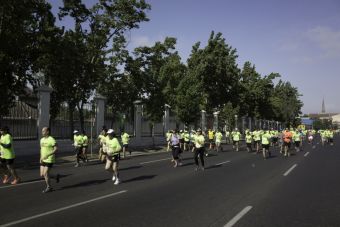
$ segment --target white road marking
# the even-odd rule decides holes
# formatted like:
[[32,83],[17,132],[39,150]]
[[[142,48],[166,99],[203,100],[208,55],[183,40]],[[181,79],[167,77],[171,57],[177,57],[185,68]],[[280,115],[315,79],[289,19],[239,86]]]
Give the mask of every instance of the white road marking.
[[167,160],[171,160],[171,158],[165,158],[167,159],[162,159],[150,161],[140,163],[141,165],[145,164],[158,162]]
[[1,227],[6,227],[11,226],[25,222],[35,219],[52,214],[66,210],[80,206],[93,202],[104,199],[110,197],[114,196],[127,192],[125,189],[124,191],[122,191],[110,194],[93,199],[78,203],[68,206],[54,210],[46,212],[36,215],[16,221],[1,225]]
[[221,163],[215,164],[215,166],[218,166],[228,163],[232,162],[230,161],[226,161]]
[[294,164],[289,170],[285,172],[283,176],[287,176],[295,167],[296,169],[297,164]]
[[310,154],[309,153],[310,152],[305,153],[304,157],[306,157]]
[[240,219],[252,209],[252,206],[247,206],[232,219],[225,225],[223,226],[226,227],[231,227],[235,225]]
[[16,185],[9,185],[1,187],[0,188],[0,189],[9,188],[21,186],[28,185],[30,184],[43,182],[45,180],[40,180],[36,181],[28,182],[19,183]]

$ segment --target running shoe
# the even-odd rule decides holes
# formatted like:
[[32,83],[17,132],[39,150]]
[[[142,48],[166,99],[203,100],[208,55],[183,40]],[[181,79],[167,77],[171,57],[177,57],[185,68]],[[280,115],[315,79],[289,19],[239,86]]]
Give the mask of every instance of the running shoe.
[[51,187],[47,187],[46,189],[42,191],[42,193],[46,193],[54,191],[53,190],[53,188]]
[[115,185],[116,185],[120,184],[120,180],[117,178],[114,184]]
[[9,176],[7,175],[5,175],[3,181],[4,184],[7,184],[9,181]]
[[14,179],[11,183],[11,185],[15,185],[19,183],[20,183],[20,178],[18,178]]
[[116,176],[113,176],[112,179],[112,181],[116,181]]

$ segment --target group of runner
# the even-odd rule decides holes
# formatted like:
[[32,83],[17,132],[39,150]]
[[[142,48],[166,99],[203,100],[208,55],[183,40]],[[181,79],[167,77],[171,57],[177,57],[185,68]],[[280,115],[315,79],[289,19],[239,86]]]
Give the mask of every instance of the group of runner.
[[[280,132],[274,129],[268,130],[245,130],[244,135],[236,128],[231,132],[225,132],[224,134],[218,130],[214,131],[210,129],[203,133],[201,129],[189,131],[185,130],[180,131],[176,130],[170,131],[166,134],[166,139],[168,143],[168,151],[172,151],[172,161],[175,168],[182,165],[181,158],[182,151],[191,151],[196,165],[195,170],[205,170],[205,162],[204,157],[214,150],[218,152],[223,151],[221,144],[224,136],[227,144],[232,141],[234,151],[240,151],[240,142],[244,139],[246,146],[248,152],[262,153],[264,160],[271,156],[270,147],[280,147],[280,152],[285,157],[291,156],[291,146],[294,145],[297,153],[302,149],[302,143],[306,140],[309,144],[314,145],[316,134],[320,134],[320,143],[323,145],[329,144],[334,146],[334,134],[340,132],[332,129],[315,131],[316,130],[286,129]],[[124,132],[120,135],[121,143],[113,129],[107,129],[103,127],[102,131],[98,138],[99,146],[99,154],[98,159],[105,164],[105,169],[113,174],[112,180],[116,186],[120,183],[119,172],[119,161],[121,158],[120,153],[125,158],[128,151],[131,156],[131,151],[128,147],[130,137],[128,133]],[[46,183],[46,188],[42,191],[45,193],[53,191],[51,184],[51,179],[55,179],[57,184],[60,180],[60,174],[51,174],[51,170],[55,162],[55,155],[58,149],[56,141],[50,134],[50,130],[47,126],[42,129],[42,137],[40,140],[40,176],[43,177]],[[15,155],[13,147],[13,141],[8,127],[2,127],[0,130],[1,135],[0,140],[0,162],[1,160],[0,173],[3,184],[11,183],[13,185],[20,183],[21,179],[18,175],[14,167],[14,163]],[[74,132],[73,143],[76,155],[76,167],[80,166],[79,161],[88,162],[86,151],[89,143],[89,139],[85,134],[75,130]],[[206,138],[209,145],[206,150]]]

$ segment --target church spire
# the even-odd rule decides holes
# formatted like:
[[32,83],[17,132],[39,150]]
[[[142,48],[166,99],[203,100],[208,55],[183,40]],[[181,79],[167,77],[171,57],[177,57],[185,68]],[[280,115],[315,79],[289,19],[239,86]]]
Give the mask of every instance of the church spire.
[[324,103],[324,99],[323,97],[322,106],[322,113],[326,113],[325,102]]

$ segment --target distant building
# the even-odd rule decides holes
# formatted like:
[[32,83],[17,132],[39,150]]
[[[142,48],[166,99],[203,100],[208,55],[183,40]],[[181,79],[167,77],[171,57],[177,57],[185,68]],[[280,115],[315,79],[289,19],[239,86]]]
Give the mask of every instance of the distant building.
[[315,119],[326,120],[332,120],[333,124],[340,126],[340,113],[328,113],[326,112],[326,108],[324,99],[323,98],[322,105],[321,113],[313,113],[307,114],[308,118],[311,120]]

